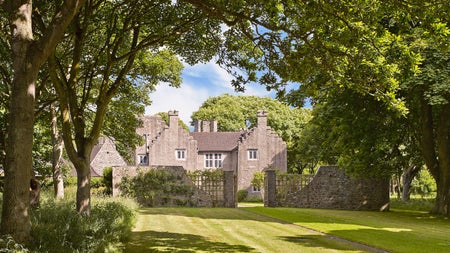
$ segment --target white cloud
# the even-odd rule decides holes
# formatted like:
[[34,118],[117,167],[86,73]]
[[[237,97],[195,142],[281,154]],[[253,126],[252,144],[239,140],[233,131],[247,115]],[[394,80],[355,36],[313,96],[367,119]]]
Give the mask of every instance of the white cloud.
[[191,114],[195,111],[200,107],[201,103],[209,97],[207,90],[203,89],[194,88],[189,84],[184,83],[179,88],[171,87],[166,84],[161,84],[156,88],[156,92],[149,95],[152,101],[152,105],[146,108],[146,114],[151,115],[161,112],[167,112],[170,110],[175,110],[179,111],[179,117],[189,126]]
[[236,93],[231,84],[232,76],[213,62],[209,62],[205,64],[198,64],[193,66],[185,65],[182,76],[184,81],[179,88],[170,87],[166,84],[161,84],[156,87],[156,91],[149,96],[153,102],[152,105],[146,108],[146,114],[151,115],[161,112],[166,112],[170,110],[175,110],[179,111],[179,116],[186,124],[190,124],[192,113],[198,109],[204,101],[210,97],[217,96],[227,93],[231,94],[240,95],[267,96],[271,95],[264,87],[258,84],[253,84],[246,86],[246,93]]

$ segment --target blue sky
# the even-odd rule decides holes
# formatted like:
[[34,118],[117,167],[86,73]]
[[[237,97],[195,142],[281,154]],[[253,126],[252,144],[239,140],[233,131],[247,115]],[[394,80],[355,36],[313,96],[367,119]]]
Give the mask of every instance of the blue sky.
[[258,84],[247,85],[245,93],[236,93],[231,85],[232,78],[228,73],[213,62],[203,64],[198,64],[193,66],[185,65],[182,74],[183,81],[180,88],[169,87],[167,84],[161,84],[156,87],[156,91],[149,95],[152,101],[152,105],[146,108],[146,115],[152,115],[161,112],[166,112],[170,110],[175,110],[179,111],[179,116],[188,126],[191,120],[190,117],[194,111],[197,111],[201,104],[210,97],[218,96],[226,93],[238,95],[268,96],[273,97],[275,93],[266,91],[265,87]]

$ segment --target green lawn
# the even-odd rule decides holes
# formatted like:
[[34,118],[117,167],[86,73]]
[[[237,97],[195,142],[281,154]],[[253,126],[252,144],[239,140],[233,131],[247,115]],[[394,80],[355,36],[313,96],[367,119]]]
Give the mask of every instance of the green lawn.
[[450,252],[450,221],[446,218],[429,215],[427,212],[398,210],[394,209],[389,212],[366,212],[334,210],[312,209],[274,208],[252,207],[248,207],[244,210],[283,220],[284,221],[306,227],[332,235],[354,241],[380,248],[390,252],[403,252],[407,253],[422,252]]
[[[137,225],[133,232],[131,241],[126,247],[125,252],[280,252],[366,252],[371,250],[349,242],[357,242],[390,252],[434,252],[450,252],[450,221],[446,218],[433,216],[424,211],[408,211],[397,209],[387,212],[371,212],[313,209],[279,208],[265,208],[261,206],[241,205],[240,209],[212,208],[161,208],[141,209],[138,218]],[[342,241],[338,238],[347,239]]]
[[332,239],[322,234],[290,224],[282,222],[240,209],[210,208],[150,208],[140,210],[137,222],[130,241],[126,246],[125,252],[131,253],[152,252],[282,252],[286,253],[291,252],[366,252],[356,246],[348,243]]

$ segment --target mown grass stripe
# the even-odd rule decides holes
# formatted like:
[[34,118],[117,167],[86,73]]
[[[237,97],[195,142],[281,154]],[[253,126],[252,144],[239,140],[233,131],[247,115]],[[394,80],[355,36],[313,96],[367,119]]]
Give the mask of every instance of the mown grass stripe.
[[335,241],[318,234],[282,223],[266,220],[253,213],[245,212],[235,209],[228,209],[216,208],[212,209],[204,208],[156,208],[152,209],[142,209],[135,229],[132,236],[132,241],[127,245],[126,252],[229,252],[302,252],[363,252],[347,244]]

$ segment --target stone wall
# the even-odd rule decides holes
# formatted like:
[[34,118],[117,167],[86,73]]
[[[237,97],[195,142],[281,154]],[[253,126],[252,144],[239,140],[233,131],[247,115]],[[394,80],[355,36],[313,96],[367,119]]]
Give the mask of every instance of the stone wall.
[[349,176],[341,169],[335,166],[321,166],[311,182],[303,188],[297,192],[288,193],[285,200],[278,199],[276,202],[278,206],[293,207],[316,208],[355,210],[388,210],[389,206],[389,180],[385,179],[367,178],[353,178]]
[[114,167],[112,175],[113,196],[121,196],[120,183],[124,177],[132,177],[137,176],[140,172],[144,173],[150,170],[167,170],[180,176],[181,180],[187,185],[192,185],[192,187],[196,189],[193,195],[188,198],[192,199],[189,202],[198,207],[236,207],[235,178],[232,171],[224,171],[223,184],[223,195],[221,196],[219,201],[212,195],[196,186],[182,166],[147,166],[143,167],[129,166],[123,167]]

